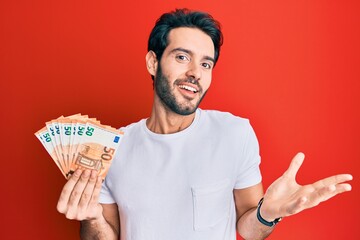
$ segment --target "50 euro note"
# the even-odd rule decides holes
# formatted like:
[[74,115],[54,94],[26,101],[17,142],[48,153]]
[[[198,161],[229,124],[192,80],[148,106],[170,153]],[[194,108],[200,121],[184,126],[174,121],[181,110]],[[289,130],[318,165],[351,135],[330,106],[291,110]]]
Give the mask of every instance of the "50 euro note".
[[53,149],[55,152],[59,161],[60,161],[64,171],[65,171],[65,173],[68,168],[67,164],[65,160],[63,145],[61,144],[60,133],[60,127],[58,121],[64,117],[62,116],[58,118],[58,119],[47,122],[46,123],[46,128],[47,128],[50,135],[52,141],[51,142],[53,146]]
[[123,134],[121,131],[106,125],[102,125],[97,119],[88,117],[87,115],[76,114],[66,117],[62,116],[54,120],[46,122],[46,126],[35,133],[37,137],[63,174],[65,178],[69,178],[74,171],[78,168],[84,169],[84,168],[97,170],[99,175],[103,180],[107,173],[118,148]]
[[43,145],[46,150],[49,154],[60,170],[64,176],[66,178],[67,178],[66,173],[66,168],[61,160],[58,157],[56,149],[55,151],[56,146],[57,145],[53,144],[53,138],[51,138],[51,134],[47,128],[47,127],[42,128],[42,129],[35,133],[35,135]]
[[70,169],[77,153],[77,149],[84,133],[87,121],[91,121],[96,123],[98,124],[102,127],[106,127],[102,125],[101,126],[99,121],[95,118],[90,118],[86,115],[77,114],[69,116],[65,118],[67,119],[62,121],[67,123],[71,122],[71,132],[65,132],[65,129],[66,123],[62,126],[64,126],[64,130],[62,135],[71,135],[70,136],[64,137],[63,143],[65,141],[68,147],[66,148],[68,157],[69,167]]
[[87,121],[85,125],[79,143],[74,144],[72,147],[76,149],[76,153],[70,164],[70,170],[69,174],[72,174],[77,168],[88,169],[93,169],[98,171],[98,175],[103,179],[104,179],[107,173],[114,158],[122,138],[123,132],[107,126],[100,125],[99,123],[91,121]]

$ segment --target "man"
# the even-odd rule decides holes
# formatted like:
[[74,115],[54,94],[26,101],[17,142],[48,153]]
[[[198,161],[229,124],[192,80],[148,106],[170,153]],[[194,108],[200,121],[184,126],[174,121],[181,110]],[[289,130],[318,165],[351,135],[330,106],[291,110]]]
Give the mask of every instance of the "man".
[[302,153],[297,154],[292,161],[288,170],[270,186],[264,196],[259,168],[260,159],[257,140],[248,120],[236,117],[228,113],[200,110],[198,106],[211,84],[212,72],[219,56],[222,36],[218,22],[206,13],[177,10],[160,16],[150,36],[146,61],[148,70],[154,81],[154,101],[150,117],[123,128],[125,135],[118,153],[103,184],[95,171],[77,170],[65,185],[58,202],[58,211],[65,214],[67,218],[81,220],[81,235],[83,239],[109,239],[142,240],[151,239],[158,240],[177,239],[181,240],[202,239],[206,240],[235,239],[237,230],[244,239],[263,239],[269,235],[281,218],[289,216],[316,205],[340,193],[351,190],[351,186],[345,182],[352,179],[351,175],[345,174],[329,177],[310,185],[300,186],[294,180],[304,158]]

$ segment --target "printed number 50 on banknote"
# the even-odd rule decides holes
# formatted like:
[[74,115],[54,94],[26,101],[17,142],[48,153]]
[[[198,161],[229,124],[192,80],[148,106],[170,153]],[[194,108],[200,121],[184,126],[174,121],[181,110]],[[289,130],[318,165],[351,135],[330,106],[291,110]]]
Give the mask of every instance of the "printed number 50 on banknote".
[[87,122],[85,128],[85,134],[83,135],[79,144],[77,147],[77,154],[71,163],[70,172],[71,173],[80,167],[81,168],[93,169],[97,170],[102,178],[105,178],[110,166],[113,159],[119,146],[123,133],[120,131],[110,127],[105,127],[101,125],[94,122]]

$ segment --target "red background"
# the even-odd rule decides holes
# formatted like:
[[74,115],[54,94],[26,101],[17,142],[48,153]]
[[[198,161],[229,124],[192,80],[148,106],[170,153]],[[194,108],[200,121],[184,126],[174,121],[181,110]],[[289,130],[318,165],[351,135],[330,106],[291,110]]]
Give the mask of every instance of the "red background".
[[357,0],[295,1],[165,1],[161,0],[145,1],[76,1],[35,0],[31,1],[0,1],[0,30],[1,148],[3,163],[1,177],[1,206],[2,222],[0,226],[2,239],[78,239],[78,222],[68,220],[56,211],[56,203],[65,180],[62,176],[33,133],[43,127],[45,122],[61,115],[68,115],[80,112],[100,119],[103,123],[118,127],[126,125],[149,115],[152,101],[152,82],[145,68],[145,59],[147,39],[157,17],[163,12],[183,7],[208,11],[222,23],[225,40],[220,59],[214,71],[213,82],[209,92],[201,107],[228,111],[250,119],[258,137],[261,147],[263,179],[265,188],[286,169],[293,155],[300,150],[308,156],[298,175],[299,183],[306,184],[334,174],[348,172],[354,174],[353,191],[337,197],[315,208],[285,219],[269,239],[358,239],[360,210],[359,180],[360,88],[360,6]]

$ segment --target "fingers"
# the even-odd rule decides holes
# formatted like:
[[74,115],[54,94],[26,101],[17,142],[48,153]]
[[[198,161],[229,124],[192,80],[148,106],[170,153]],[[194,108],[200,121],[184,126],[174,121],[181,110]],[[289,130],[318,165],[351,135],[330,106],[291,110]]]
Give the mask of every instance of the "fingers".
[[98,201],[102,185],[102,179],[99,177],[98,176],[96,183],[95,182],[95,187],[92,195],[90,201],[89,205],[98,204]]
[[82,193],[78,203],[78,205],[73,205],[73,211],[77,213],[75,217],[80,220],[94,217],[94,214],[96,214],[96,210],[98,205],[98,201],[99,195],[101,189],[102,181],[101,177],[98,177],[98,175],[96,171],[91,171],[90,176],[85,188]]
[[305,156],[304,154],[300,152],[301,153],[296,154],[294,158],[292,160],[289,167],[285,173],[284,172],[284,176],[295,179],[296,175],[304,160]]
[[351,191],[351,185],[347,183],[343,183],[335,185],[330,185],[317,190],[318,191],[314,191],[310,196],[311,202],[313,202],[314,206],[335,196],[339,194],[344,192]]
[[348,174],[338,174],[340,175],[335,175],[318,181],[313,184],[313,187],[318,189],[321,188],[326,187],[330,185],[334,185],[348,181],[352,180],[352,175]]
[[308,201],[306,205],[306,208],[310,208],[316,206],[322,202],[329,200],[329,199],[334,197],[337,195],[351,190],[351,185],[347,183],[341,183],[343,184],[331,185],[327,186],[317,190],[312,193],[308,196]]
[[97,204],[102,182],[96,171],[84,170],[77,169],[65,185],[60,196],[57,207],[58,211],[66,215],[67,219],[73,219],[82,220],[87,217],[87,209],[90,204]]
[[60,195],[59,200],[57,206],[57,210],[62,213],[65,213],[67,210],[67,206],[68,202],[73,190],[81,175],[82,171],[79,169],[77,169],[72,175],[68,181],[64,186]]
[[74,187],[69,199],[69,201],[68,203],[70,207],[73,207],[78,205],[80,198],[81,198],[85,188],[87,185],[89,181],[89,176],[90,178],[91,171],[87,169],[86,171],[85,169],[78,180],[77,184]]
[[[80,198],[74,198],[73,200],[76,205],[78,203],[79,208],[83,209],[87,207],[92,197],[95,185],[97,181],[97,173],[94,171],[89,172],[89,177],[85,187],[82,192]],[[84,173],[85,175],[85,172]],[[75,189],[74,190],[75,192]],[[81,189],[80,190],[81,192]],[[70,201],[69,202],[70,204]]]
[[318,189],[314,189],[308,185],[303,192],[308,194],[301,194],[294,199],[294,201],[290,201],[284,205],[285,212],[286,213],[282,215],[283,217],[292,215],[300,212],[307,209],[314,207],[318,205],[322,202],[329,200],[337,195],[351,190],[351,185],[347,183],[343,183],[335,185],[331,185]]

